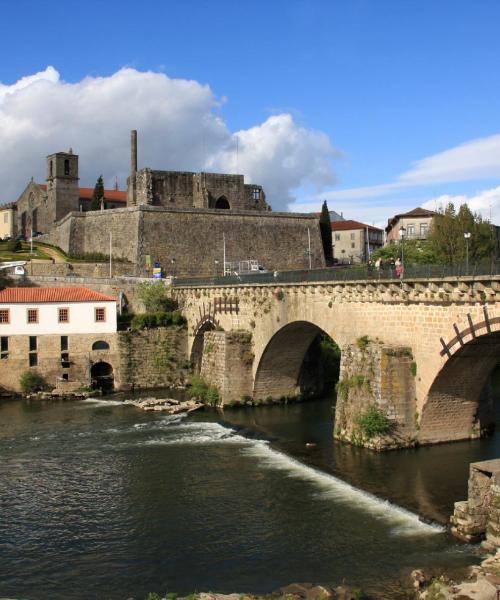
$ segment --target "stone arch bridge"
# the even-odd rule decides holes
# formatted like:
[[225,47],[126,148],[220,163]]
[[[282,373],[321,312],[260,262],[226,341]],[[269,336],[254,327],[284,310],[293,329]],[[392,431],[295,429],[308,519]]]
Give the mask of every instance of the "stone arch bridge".
[[479,437],[492,422],[492,404],[487,385],[491,372],[500,358],[500,277],[474,277],[396,281],[392,280],[275,284],[245,284],[225,286],[180,286],[173,289],[188,322],[189,351],[196,370],[219,388],[224,403],[248,401],[261,402],[297,395],[302,364],[309,347],[321,331],[327,333],[341,348],[340,382],[336,412],[335,434],[339,438],[356,440],[357,417],[373,405],[384,411],[394,425],[393,432],[383,444],[402,446],[417,443],[432,443]]

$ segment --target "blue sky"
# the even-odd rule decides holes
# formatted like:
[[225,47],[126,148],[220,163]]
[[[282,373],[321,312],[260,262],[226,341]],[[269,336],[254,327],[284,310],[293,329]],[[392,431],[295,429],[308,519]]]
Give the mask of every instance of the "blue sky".
[[[300,174],[285,192],[284,183],[270,180],[268,187],[283,198],[268,198],[280,207],[293,197],[300,208],[310,201],[313,208],[323,196],[329,198],[330,207],[367,222],[381,222],[393,212],[450,196],[469,200],[474,209],[485,211],[491,205],[495,217],[500,199],[500,143],[494,136],[499,134],[500,54],[498,31],[500,4],[497,0],[365,0],[255,1],[114,2],[6,1],[0,2],[0,80],[5,90],[23,78],[45,71],[50,64],[58,73],[59,81],[78,85],[85,78],[110,78],[124,67],[143,72],[163,73],[172,80],[190,80],[209,86],[215,100],[206,110],[222,119],[230,134],[260,126],[273,116],[287,114],[293,119],[290,137],[298,129],[321,132],[329,138],[330,149],[306,136],[307,156],[303,162],[299,149],[294,149],[296,164],[312,165],[316,151],[322,164],[308,167],[315,175]],[[461,174],[463,152],[449,155],[450,166],[440,178],[423,175],[417,184],[383,188],[374,196],[362,190],[342,196],[342,190],[389,185],[413,169],[416,162],[481,138],[477,156],[495,154],[496,159],[485,167],[480,164],[465,176]],[[50,153],[62,138],[45,125],[32,136],[45,142],[36,148]],[[8,128],[9,152],[22,154],[26,139]],[[145,125],[141,143],[162,150],[152,137],[160,133]],[[258,180],[261,161],[247,162],[244,150],[239,165],[247,165],[253,180]],[[9,168],[9,175],[20,177],[12,188],[21,191],[26,182],[24,170]],[[224,156],[208,157],[212,167],[228,166],[227,141]],[[177,161],[174,146],[164,148],[166,164]],[[125,140],[134,124],[122,119]],[[189,165],[188,147],[181,167],[195,169],[200,165]],[[269,160],[286,161],[286,148]],[[90,170],[82,184],[96,181]],[[74,123],[65,122],[65,128],[79,133]],[[175,131],[174,141],[183,137],[183,129]],[[37,177],[44,164],[39,165],[31,167]],[[32,96],[29,110],[38,114]],[[272,176],[262,170],[263,183]],[[170,130],[161,130],[162,139],[169,136]],[[261,148],[271,142],[258,138]],[[2,107],[0,103],[0,134],[2,130]],[[241,145],[250,144],[249,133]],[[332,173],[324,172],[326,160]],[[21,96],[17,105],[26,105]]]

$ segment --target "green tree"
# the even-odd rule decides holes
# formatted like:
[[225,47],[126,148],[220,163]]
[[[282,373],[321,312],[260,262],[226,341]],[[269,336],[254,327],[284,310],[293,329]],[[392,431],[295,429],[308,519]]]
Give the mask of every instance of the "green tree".
[[[429,243],[423,240],[409,240],[404,242],[404,261],[406,265],[421,264],[435,264],[437,259],[435,254]],[[403,248],[401,243],[397,244],[391,244],[378,249],[370,256],[374,262],[380,257],[386,264],[392,258],[402,258],[402,252]]]
[[162,281],[153,281],[151,282],[142,282],[137,287],[137,295],[139,299],[144,305],[146,312],[158,312],[166,309],[169,300],[165,295],[165,287]]
[[326,200],[323,203],[319,221],[323,247],[325,259],[327,264],[331,264],[333,260],[332,251],[332,236],[331,221]]
[[492,230],[490,224],[479,215],[472,212],[466,204],[462,204],[457,211],[451,201],[445,208],[440,210],[434,218],[430,231],[428,241],[431,249],[438,261],[446,264],[453,265],[464,263],[466,259],[466,241],[464,236],[466,232],[471,234],[468,241],[469,261],[475,263],[490,259],[494,248]]
[[101,205],[104,201],[104,187],[102,175],[97,179],[94,189],[91,204],[91,210],[101,210]]

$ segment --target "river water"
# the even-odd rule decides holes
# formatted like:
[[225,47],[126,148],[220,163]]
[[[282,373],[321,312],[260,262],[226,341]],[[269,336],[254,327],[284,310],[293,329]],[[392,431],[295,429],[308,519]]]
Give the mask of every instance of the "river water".
[[[292,582],[349,583],[388,599],[407,598],[401,583],[412,568],[424,566],[459,568],[479,558],[475,549],[451,539],[440,524],[447,520],[455,500],[465,499],[469,462],[499,456],[500,435],[484,440],[379,454],[332,442],[332,401],[326,400],[299,404],[196,413],[187,418],[142,412],[115,399],[49,403],[7,402],[0,404],[0,596],[36,600],[109,600],[142,599],[150,592],[236,591],[267,592]],[[422,523],[417,514],[433,521]]]

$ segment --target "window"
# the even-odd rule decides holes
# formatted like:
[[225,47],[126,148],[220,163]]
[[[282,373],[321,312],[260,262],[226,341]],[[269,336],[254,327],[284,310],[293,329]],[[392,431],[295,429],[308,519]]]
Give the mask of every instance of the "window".
[[413,224],[407,226],[407,236],[410,237],[414,236],[415,234],[415,225]]
[[30,336],[29,339],[29,350],[30,352],[38,350],[37,349],[37,337],[35,336]]
[[34,353],[30,353],[29,356],[29,366],[32,367],[36,367],[38,364],[37,354],[36,352]]
[[69,374],[67,373],[63,373],[62,376],[62,380],[67,381],[69,380]]
[[50,171],[50,175],[49,175],[52,179],[53,175],[53,163],[52,159],[49,163]]
[[351,248],[354,249],[355,247],[355,242],[352,242],[351,244]]
[[421,223],[420,226],[420,235],[422,238],[426,238],[427,237],[428,225],[427,223]]
[[109,345],[107,342],[100,340],[96,341],[95,341],[92,346],[92,350],[109,350]]
[[27,309],[27,323],[29,324],[33,324],[38,323],[38,309]]
[[64,173],[65,175],[69,175],[70,173],[70,166],[69,161],[70,160],[66,159],[64,161]]
[[60,340],[61,352],[67,351],[68,349],[68,336],[61,336]]
[[253,190],[253,199],[257,201],[258,200],[260,200],[260,189],[256,187],[254,187]]
[[8,309],[0,309],[0,324],[6,324],[10,323],[10,310]]
[[0,359],[7,359],[8,357],[8,348],[9,350],[8,341],[8,337],[1,337],[0,340]]
[[354,232],[350,234],[350,238],[351,240],[355,240],[355,234]]
[[69,321],[69,308],[65,307],[66,308],[59,308],[58,311],[58,322],[61,323],[68,323]]
[[336,233],[335,236],[335,241],[340,241],[341,238],[340,233]]
[[98,322],[105,322],[106,320],[106,310],[103,306],[99,308],[95,308],[95,321]]

